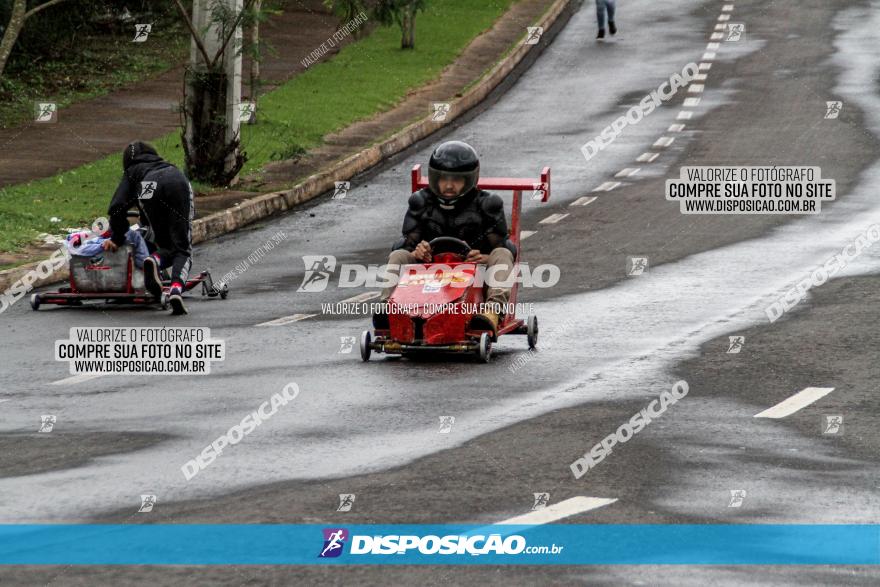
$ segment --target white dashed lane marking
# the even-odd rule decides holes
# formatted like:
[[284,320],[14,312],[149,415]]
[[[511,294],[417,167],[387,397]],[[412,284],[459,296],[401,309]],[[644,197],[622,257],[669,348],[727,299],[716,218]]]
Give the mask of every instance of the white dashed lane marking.
[[52,385],[61,385],[76,384],[88,381],[105,376],[105,373],[96,373],[94,374],[80,374],[72,376],[59,380],[49,383]]
[[258,324],[255,326],[280,326],[303,320],[318,315],[316,314],[295,314],[288,316],[282,317],[277,319]]
[[583,196],[573,202],[568,206],[585,206],[596,200],[598,198],[595,196]]
[[708,51],[715,51],[719,49],[720,48],[720,44],[716,42],[711,42],[707,44],[706,49]]
[[729,20],[730,16],[729,14],[723,14],[718,17],[718,21],[725,21]]
[[685,98],[684,103],[683,101],[683,106],[688,107],[694,107],[698,106],[702,98],[698,97],[691,97],[689,98]]
[[659,153],[646,152],[639,156],[635,161],[642,162],[653,162],[659,155]]
[[722,31],[724,30],[726,25],[719,23],[715,25],[715,30],[718,31]]
[[603,183],[594,189],[593,192],[597,192],[610,191],[614,189],[620,185],[620,182],[607,181]]
[[716,52],[706,52],[702,55],[701,59],[706,60],[714,60],[716,56]]
[[[710,35],[710,39],[713,40],[720,40],[724,37],[723,33],[719,32],[715,32]],[[719,25],[722,27],[723,29],[723,25]]]
[[680,132],[685,128],[685,124],[673,124],[668,127],[667,132]]
[[712,63],[705,62],[701,62],[698,66],[699,71],[707,71],[711,69],[712,65]]
[[721,10],[724,12],[729,12],[733,11],[734,5],[732,4],[727,4],[723,5]]
[[698,73],[693,76],[693,80],[696,81],[706,81],[707,77],[707,74]]
[[675,141],[674,137],[667,137],[666,136],[658,138],[652,146],[659,148],[664,148],[669,146]]
[[376,291],[374,292],[366,292],[341,301],[340,303],[357,303],[362,302],[379,297],[381,294],[381,292]]
[[557,223],[569,215],[570,214],[564,213],[557,213],[549,216],[539,221],[539,224],[552,224]]
[[768,418],[777,419],[786,417],[813,403],[819,399],[832,392],[835,388],[808,387],[774,406],[755,415],[754,418]]
[[705,86],[702,84],[691,84],[688,88],[688,93],[702,93],[704,90]]
[[536,234],[537,231],[535,231],[521,230],[520,235],[520,241],[524,240],[535,234]]
[[623,178],[628,177],[635,175],[639,172],[641,168],[624,168],[613,177]]
[[546,524],[608,505],[618,501],[616,498],[603,498],[578,496],[545,507],[534,511],[499,522],[497,524],[522,525],[535,525]]
[[680,120],[689,120],[693,117],[693,112],[691,111],[680,111],[675,119]]

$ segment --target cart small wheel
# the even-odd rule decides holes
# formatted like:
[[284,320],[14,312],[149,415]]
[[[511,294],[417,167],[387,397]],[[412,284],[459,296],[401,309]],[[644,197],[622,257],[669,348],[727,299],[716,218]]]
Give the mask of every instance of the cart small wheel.
[[168,298],[167,293],[163,292],[160,297],[159,302],[160,300],[160,306],[162,310],[167,310],[168,308]]
[[371,346],[371,335],[369,330],[364,330],[360,338],[360,351],[361,357],[363,362],[369,361],[371,354],[372,349]]
[[36,311],[39,309],[41,302],[39,294],[36,293],[31,295],[30,299],[30,303],[32,310]]
[[227,284],[223,283],[221,288],[220,291],[220,298],[225,300],[227,297],[229,292],[229,288]]
[[485,332],[480,335],[478,351],[479,357],[483,362],[487,363],[491,360],[492,346],[491,337],[489,333]]
[[536,315],[529,315],[527,319],[527,340],[529,349],[535,349],[537,344],[539,331],[538,326],[538,321]]

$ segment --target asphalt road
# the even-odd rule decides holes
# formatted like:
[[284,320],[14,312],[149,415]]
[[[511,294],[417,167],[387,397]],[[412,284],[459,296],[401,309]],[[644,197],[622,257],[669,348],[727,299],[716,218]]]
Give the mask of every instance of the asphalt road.
[[[33,314],[23,301],[0,316],[4,380],[0,406],[1,522],[488,523],[529,512],[536,492],[548,492],[552,504],[580,495],[618,500],[565,518],[571,523],[879,523],[880,502],[876,343],[880,246],[867,249],[844,270],[773,324],[766,317],[768,304],[880,220],[876,193],[880,98],[876,84],[880,2],[736,2],[631,2],[620,6],[618,37],[597,45],[592,2],[584,5],[520,80],[445,137],[469,141],[478,149],[486,176],[534,176],[544,164],[553,167],[553,199],[544,205],[528,200],[523,229],[533,231],[522,251],[531,264],[557,263],[562,277],[557,287],[522,289],[520,301],[533,304],[542,326],[538,353],[528,353],[523,336],[502,338],[490,365],[467,360],[415,361],[376,358],[364,365],[355,351],[341,352],[341,340],[368,327],[367,317],[323,315],[321,304],[351,298],[368,290],[332,287],[321,293],[296,293],[304,275],[303,255],[334,255],[339,263],[382,263],[404,213],[410,166],[426,162],[431,144],[421,145],[354,183],[345,199],[323,198],[317,203],[198,247],[195,262],[223,275],[281,230],[287,237],[232,284],[227,301],[191,299],[189,316],[173,320],[156,310],[48,309]],[[541,584],[877,584],[880,573],[870,568],[816,567],[640,567],[308,568],[47,568],[0,568],[0,581],[11,583],[260,584],[264,583]],[[67,365],[53,360],[53,345],[73,327],[172,325],[206,327],[226,344],[228,358],[203,377],[104,377],[78,382],[68,380]],[[838,200],[814,217],[685,215],[664,198],[664,182],[684,165],[812,165],[836,181]],[[579,147],[690,61],[710,64],[702,91],[682,91],[586,163]],[[689,383],[688,396],[578,480],[568,465],[680,378]],[[182,464],[290,381],[300,386],[299,397],[188,482],[179,471]],[[809,386],[834,390],[781,420],[753,417]],[[706,48],[723,14],[746,25],[743,39]],[[627,256],[648,257],[650,269],[640,276],[627,276]],[[151,514],[136,513],[143,493],[155,493],[159,501]],[[827,416],[844,416],[842,433],[823,434]],[[52,433],[36,433],[44,413],[58,417]],[[337,512],[339,494],[356,494],[351,512]],[[844,102],[839,118],[824,119],[828,100]],[[741,352],[729,353],[729,336],[745,336]],[[740,507],[730,507],[732,490],[746,492]],[[440,417],[455,416],[451,430],[440,432]],[[541,222],[553,214],[567,214],[556,222]]]

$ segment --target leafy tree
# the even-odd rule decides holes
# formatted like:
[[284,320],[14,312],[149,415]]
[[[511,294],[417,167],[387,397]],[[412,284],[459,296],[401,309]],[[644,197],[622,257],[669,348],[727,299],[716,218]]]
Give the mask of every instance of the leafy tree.
[[402,30],[401,49],[413,49],[415,45],[415,21],[417,12],[425,10],[427,0],[379,0],[374,9],[374,16],[381,24],[388,26],[396,23]]

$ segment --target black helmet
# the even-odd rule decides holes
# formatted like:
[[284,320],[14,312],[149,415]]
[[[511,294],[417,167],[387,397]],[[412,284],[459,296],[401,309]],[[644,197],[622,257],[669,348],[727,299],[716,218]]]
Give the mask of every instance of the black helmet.
[[[460,141],[448,141],[439,145],[432,154],[429,163],[428,183],[431,190],[435,195],[450,203],[460,199],[476,187],[479,176],[479,159],[475,150],[469,145]],[[449,176],[464,177],[465,185],[459,195],[453,198],[442,197],[439,187],[440,176]]]

